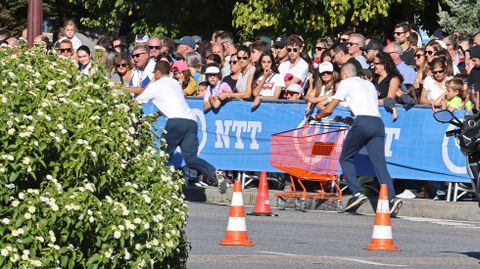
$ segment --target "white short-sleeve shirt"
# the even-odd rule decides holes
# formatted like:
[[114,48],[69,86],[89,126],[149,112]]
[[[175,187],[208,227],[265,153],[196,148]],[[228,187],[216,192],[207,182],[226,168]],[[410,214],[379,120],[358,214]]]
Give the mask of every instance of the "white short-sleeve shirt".
[[356,76],[354,76],[341,81],[335,95],[332,96],[332,98],[337,100],[344,101],[348,106],[352,112],[356,116],[371,116],[380,117],[378,105],[378,94],[374,85],[369,81],[360,78]]
[[424,79],[423,87],[427,92],[427,100],[432,101],[432,102],[436,100],[445,92],[446,88],[445,84],[442,88],[438,87],[433,78],[434,77],[429,76]]
[[183,91],[178,81],[172,78],[165,76],[156,81],[149,84],[143,92],[136,99],[139,103],[143,104],[151,101],[168,119],[175,118],[195,120],[194,116],[184,97]]
[[[280,74],[276,73],[277,74],[272,74],[264,83],[260,92],[260,96],[274,96],[275,91],[277,87],[285,87],[285,83],[283,78]],[[262,79],[263,81],[263,76],[260,76],[257,80],[257,85]]]
[[291,67],[291,63],[290,61],[286,61],[280,64],[279,69],[278,67],[279,72],[284,79],[290,75],[296,78],[300,79],[300,83],[302,87],[305,82],[309,72],[309,67],[307,62],[301,58],[300,58],[298,63]]

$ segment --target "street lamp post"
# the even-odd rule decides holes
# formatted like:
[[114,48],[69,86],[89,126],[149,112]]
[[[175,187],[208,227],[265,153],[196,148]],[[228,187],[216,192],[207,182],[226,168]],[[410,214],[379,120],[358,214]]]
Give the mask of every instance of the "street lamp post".
[[28,47],[32,47],[33,46],[33,42],[35,37],[42,34],[43,16],[43,0],[29,0],[28,11],[27,34]]

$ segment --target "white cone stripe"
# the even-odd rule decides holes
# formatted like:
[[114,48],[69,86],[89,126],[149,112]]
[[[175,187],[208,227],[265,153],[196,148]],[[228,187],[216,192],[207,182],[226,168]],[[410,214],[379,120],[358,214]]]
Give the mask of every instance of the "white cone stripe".
[[267,199],[266,201],[265,199],[265,205],[269,205],[270,203],[271,202]]
[[377,209],[376,213],[386,213],[390,214],[389,206],[389,202],[386,200],[379,200],[377,205]]
[[245,218],[243,217],[230,217],[228,221],[227,231],[247,231],[246,229],[246,225]]
[[392,230],[391,226],[388,226],[374,225],[374,227],[372,235],[372,239],[393,239]]
[[231,206],[241,206],[245,205],[243,203],[243,197],[241,192],[234,192],[232,196],[232,199]]

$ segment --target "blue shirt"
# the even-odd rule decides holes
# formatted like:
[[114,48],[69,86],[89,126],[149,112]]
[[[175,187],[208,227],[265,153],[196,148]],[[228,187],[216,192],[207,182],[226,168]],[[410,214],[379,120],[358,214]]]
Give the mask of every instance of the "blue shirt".
[[405,85],[411,84],[415,81],[416,77],[416,73],[414,70],[414,69],[407,65],[406,65],[403,61],[396,65],[396,66],[399,71],[403,77],[403,84],[407,84]]

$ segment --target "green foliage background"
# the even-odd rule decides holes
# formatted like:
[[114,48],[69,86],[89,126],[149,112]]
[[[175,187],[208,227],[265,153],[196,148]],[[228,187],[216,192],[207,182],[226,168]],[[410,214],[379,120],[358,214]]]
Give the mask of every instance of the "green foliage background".
[[72,60],[60,58],[55,51],[47,52],[40,48],[27,50],[24,43],[16,52],[5,46],[0,47],[0,145],[0,268],[29,268],[33,267],[54,268],[131,268],[148,267],[151,263],[173,268],[183,268],[187,257],[188,243],[182,231],[187,217],[187,209],[181,189],[184,181],[179,174],[169,167],[164,166],[168,156],[160,149],[154,148],[155,138],[151,130],[150,118],[138,118],[140,108],[132,103],[131,96],[119,88],[114,88],[101,71],[92,76],[80,75]]

